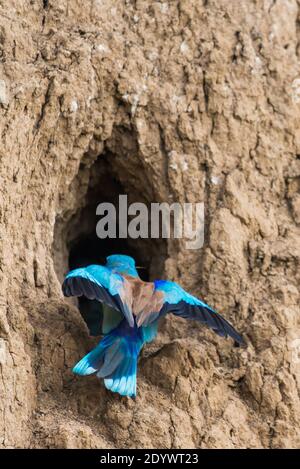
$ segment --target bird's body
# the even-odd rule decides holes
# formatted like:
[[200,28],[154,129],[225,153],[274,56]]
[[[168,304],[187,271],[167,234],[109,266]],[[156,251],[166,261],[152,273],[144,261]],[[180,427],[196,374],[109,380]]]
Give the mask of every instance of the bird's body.
[[101,322],[101,331],[104,336],[97,347],[76,364],[73,371],[80,375],[88,375],[94,373],[100,378],[104,378],[104,383],[107,388],[122,395],[134,397],[136,393],[136,376],[138,355],[144,344],[153,340],[157,334],[158,320],[170,312],[181,317],[194,319],[206,324],[218,334],[224,337],[231,336],[238,344],[244,344],[243,339],[224,318],[200,300],[186,292],[177,284],[171,281],[159,280],[152,282],[145,282],[140,279],[134,261],[131,257],[123,255],[108,256],[106,266],[93,265],[83,268],[75,269],[68,273],[63,284],[63,291],[66,296],[84,296],[91,300],[95,299],[102,303],[102,316],[99,307],[99,314],[87,321],[91,334],[96,335],[92,332],[98,329]]

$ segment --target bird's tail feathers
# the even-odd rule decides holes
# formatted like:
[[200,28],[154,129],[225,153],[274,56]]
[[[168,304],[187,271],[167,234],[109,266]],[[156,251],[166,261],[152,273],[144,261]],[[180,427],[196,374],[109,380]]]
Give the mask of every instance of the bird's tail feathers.
[[98,378],[104,378],[104,383],[107,389],[125,396],[136,397],[136,383],[137,363],[138,355],[142,347],[143,343],[138,335],[125,336],[117,335],[114,331],[103,338],[97,347],[79,361],[73,369],[73,372],[80,375],[87,375],[96,373]]
[[119,342],[114,352],[113,358],[107,360],[107,369],[104,362],[103,368],[96,375],[100,377],[104,377],[104,383],[107,389],[125,396],[136,397],[136,386],[137,364],[138,355],[142,345],[138,342],[130,342],[125,338],[120,338]]

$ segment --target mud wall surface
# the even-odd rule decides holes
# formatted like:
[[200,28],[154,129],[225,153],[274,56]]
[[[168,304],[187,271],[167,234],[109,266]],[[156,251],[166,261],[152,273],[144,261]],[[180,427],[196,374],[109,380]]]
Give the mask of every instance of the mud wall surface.
[[[83,448],[192,448],[297,447],[300,443],[299,273],[300,173],[299,108],[300,104],[299,33],[299,3],[295,0],[223,0],[121,1],[95,0],[59,2],[52,0],[1,0],[0,5],[0,349],[0,447]],[[76,306],[64,300],[59,284],[68,267],[68,254],[74,239],[90,231],[88,212],[98,198],[113,200],[121,191],[134,201],[205,202],[205,246],[200,250],[186,250],[183,242],[171,240],[135,244],[140,259],[148,265],[150,278],[162,276],[175,280],[222,312],[247,338],[248,348],[241,350],[197,324],[170,317],[163,322],[157,340],[145,348],[140,361],[136,401],[110,394],[95,377],[79,379],[71,373],[72,365],[96,343],[90,338]]]

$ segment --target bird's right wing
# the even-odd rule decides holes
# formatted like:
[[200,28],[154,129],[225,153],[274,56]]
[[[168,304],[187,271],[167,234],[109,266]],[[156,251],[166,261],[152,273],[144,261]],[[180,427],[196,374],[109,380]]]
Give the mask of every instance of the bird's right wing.
[[188,319],[193,319],[202,322],[219,335],[226,338],[229,335],[234,341],[241,345],[245,344],[244,340],[241,336],[228,321],[206,304],[199,299],[193,296],[187,292],[176,283],[169,281],[159,280],[154,282],[154,290],[151,311],[148,307],[138,315],[137,320],[138,326],[146,326],[169,313]]
[[84,268],[79,268],[71,271],[67,274],[62,286],[62,289],[65,296],[84,296],[91,300],[95,299],[120,312],[127,320],[130,326],[134,327],[134,319],[132,313],[132,299],[130,285],[128,281],[121,275],[113,272],[109,269],[103,266],[97,265],[91,265]]

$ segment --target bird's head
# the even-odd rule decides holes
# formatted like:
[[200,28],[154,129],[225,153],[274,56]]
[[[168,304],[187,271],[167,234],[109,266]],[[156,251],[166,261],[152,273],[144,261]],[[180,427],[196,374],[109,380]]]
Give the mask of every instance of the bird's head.
[[133,277],[137,277],[139,276],[137,270],[136,271],[135,261],[132,257],[125,255],[116,254],[109,256],[106,258],[107,262],[106,263],[106,267],[119,273],[129,275]]

